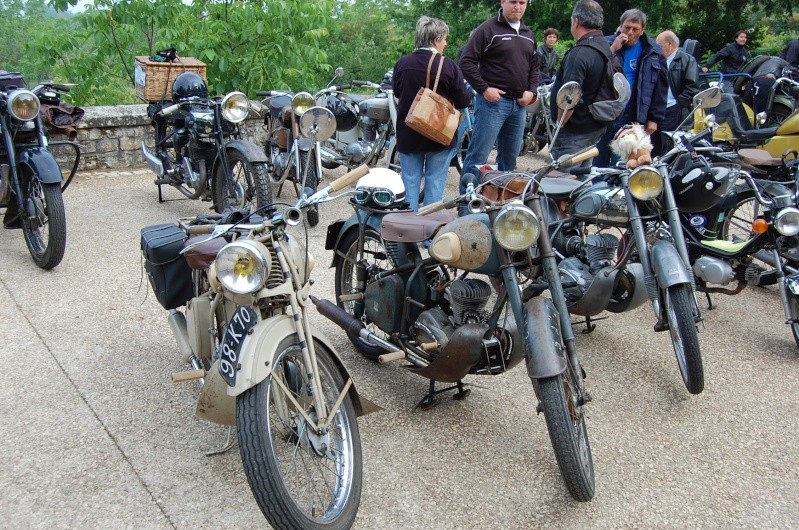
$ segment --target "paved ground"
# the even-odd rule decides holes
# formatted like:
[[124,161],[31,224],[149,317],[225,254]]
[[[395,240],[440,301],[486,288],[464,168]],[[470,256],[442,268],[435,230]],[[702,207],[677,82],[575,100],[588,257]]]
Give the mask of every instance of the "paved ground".
[[[750,289],[735,297],[715,296],[718,309],[705,312],[706,324],[701,337],[707,379],[705,393],[691,397],[682,385],[667,335],[653,333],[650,307],[602,321],[592,335],[579,335],[578,342],[593,396],[588,424],[597,476],[597,497],[586,505],[572,502],[561,482],[542,417],[536,416],[533,392],[523,367],[491,379],[470,377],[474,392],[464,401],[445,400],[438,408],[425,412],[411,410],[426,388],[426,381],[403,371],[398,365],[377,366],[361,359],[338,329],[321,319],[314,320],[335,343],[363,393],[385,409],[360,420],[364,454],[364,490],[356,529],[523,529],[550,526],[570,528],[715,527],[795,528],[799,520],[799,450],[796,433],[796,397],[799,393],[799,351],[784,323],[775,289]],[[7,528],[249,528],[266,526],[244,480],[237,450],[208,459],[203,453],[224,443],[226,429],[200,421],[192,415],[197,388],[191,383],[174,386],[168,375],[184,369],[162,310],[143,281],[139,250],[139,228],[198,213],[208,205],[187,200],[158,204],[151,174],[141,171],[81,174],[67,191],[68,243],[65,259],[55,271],[43,272],[32,264],[19,231],[0,230],[0,332],[3,338],[0,393],[0,526]],[[322,208],[323,222],[308,233],[317,259],[315,294],[332,298],[333,275],[324,246],[325,222],[350,214],[345,200]]]

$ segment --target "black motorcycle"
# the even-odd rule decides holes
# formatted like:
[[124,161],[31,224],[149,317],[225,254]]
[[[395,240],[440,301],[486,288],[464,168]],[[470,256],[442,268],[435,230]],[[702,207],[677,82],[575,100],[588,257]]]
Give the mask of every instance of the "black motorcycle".
[[189,199],[200,199],[213,202],[215,212],[241,208],[260,209],[272,203],[272,193],[266,156],[256,144],[241,138],[239,124],[247,118],[251,104],[244,94],[234,91],[222,97],[209,98],[206,84],[198,74],[185,71],[175,79],[172,89],[172,102],[153,102],[148,107],[148,115],[151,119],[155,134],[155,150],[151,153],[142,141],[142,150],[149,167],[157,176],[155,183],[158,187],[159,202],[163,202],[162,185],[173,186]]
[[[64,255],[66,242],[66,219],[62,193],[76,173],[80,157],[80,150],[76,143],[69,141],[48,142],[40,110],[42,104],[59,106],[61,94],[68,92],[70,87],[62,84],[46,83],[27,90],[21,74],[0,71],[0,126],[4,140],[0,146],[0,207],[6,208],[3,224],[5,228],[21,228],[29,251],[35,263],[43,269],[51,269],[60,263]],[[76,156],[68,178],[64,181],[61,168],[47,146],[64,145],[73,148]]]

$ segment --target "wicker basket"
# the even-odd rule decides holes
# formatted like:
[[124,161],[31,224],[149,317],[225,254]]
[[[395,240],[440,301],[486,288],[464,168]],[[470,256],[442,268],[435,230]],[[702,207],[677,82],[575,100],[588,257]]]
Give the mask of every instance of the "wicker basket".
[[156,102],[172,99],[172,85],[176,77],[180,74],[187,71],[196,73],[206,80],[206,64],[192,57],[179,57],[173,62],[158,62],[152,61],[146,56],[136,56],[134,74],[136,95],[147,102]]

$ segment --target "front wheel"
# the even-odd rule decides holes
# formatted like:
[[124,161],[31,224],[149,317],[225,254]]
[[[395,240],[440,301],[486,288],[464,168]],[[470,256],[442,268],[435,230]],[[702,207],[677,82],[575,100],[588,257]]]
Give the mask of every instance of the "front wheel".
[[463,164],[466,158],[470,141],[471,141],[471,135],[472,131],[468,128],[464,133],[459,147],[452,161],[452,166],[453,164],[459,175],[463,170]]
[[320,432],[313,430],[307,417],[316,422],[318,415],[313,403],[315,392],[321,391],[328,411],[334,406],[344,385],[343,377],[326,350],[316,342],[316,358],[321,389],[314,389],[311,384],[313,368],[306,364],[296,335],[283,340],[274,359],[272,373],[263,381],[237,398],[237,426],[242,462],[252,492],[263,514],[274,528],[297,529],[347,529],[352,526],[358,510],[362,487],[362,456],[359,431],[351,398],[347,395],[327,428]]
[[213,185],[214,202],[216,212],[220,213],[228,209],[250,208],[251,212],[261,209],[273,203],[273,198],[268,167],[265,162],[255,162],[250,160],[240,151],[233,149],[228,149],[227,156],[231,178],[229,182],[225,174],[225,169],[221,164],[217,164]]
[[545,417],[550,438],[561,474],[572,497],[577,501],[584,502],[591,500],[595,492],[595,476],[591,451],[585,423],[584,406],[578,402],[577,383],[573,369],[569,366],[563,373],[557,376],[537,380],[535,384],[539,386],[541,403]]
[[799,322],[796,321],[799,319],[799,298],[797,295],[789,294],[789,298],[788,300],[790,309],[791,323],[790,325],[792,334],[797,345],[799,348]]
[[689,284],[672,285],[666,290],[665,309],[667,314],[670,334],[682,378],[687,389],[692,394],[698,394],[702,392],[704,387],[703,367],[693,309],[693,293]]
[[21,180],[23,195],[22,229],[27,246],[32,257],[37,266],[47,270],[52,269],[60,263],[64,255],[66,243],[66,219],[62,193],[60,183],[43,183],[28,171],[23,171]]

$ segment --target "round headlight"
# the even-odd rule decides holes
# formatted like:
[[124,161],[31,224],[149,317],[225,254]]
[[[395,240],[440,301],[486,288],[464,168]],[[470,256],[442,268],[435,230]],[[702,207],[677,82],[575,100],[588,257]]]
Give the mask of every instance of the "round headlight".
[[636,169],[630,174],[628,188],[633,197],[639,200],[646,201],[657,198],[662,192],[663,188],[663,178],[657,170],[650,166],[643,166]]
[[8,106],[9,110],[14,118],[21,121],[26,121],[33,120],[39,114],[40,106],[38,97],[29,90],[15,90],[9,97]]
[[531,210],[520,202],[514,202],[503,207],[495,219],[493,229],[498,244],[509,251],[524,251],[536,242],[540,233],[540,223]]
[[774,222],[774,226],[779,233],[785,236],[793,236],[799,234],[799,210],[791,207],[789,208],[784,208],[779,211]]
[[236,294],[247,294],[256,292],[264,285],[269,273],[269,250],[261,243],[251,240],[242,239],[230,243],[222,248],[216,257],[215,264],[217,278],[225,288]]
[[246,119],[249,113],[249,100],[243,93],[235,91],[228,94],[222,99],[221,106],[222,114],[225,119],[233,123],[238,123]]
[[306,92],[298,92],[292,99],[291,105],[294,111],[297,115],[301,115],[310,107],[315,105],[315,101],[313,97],[310,93]]

